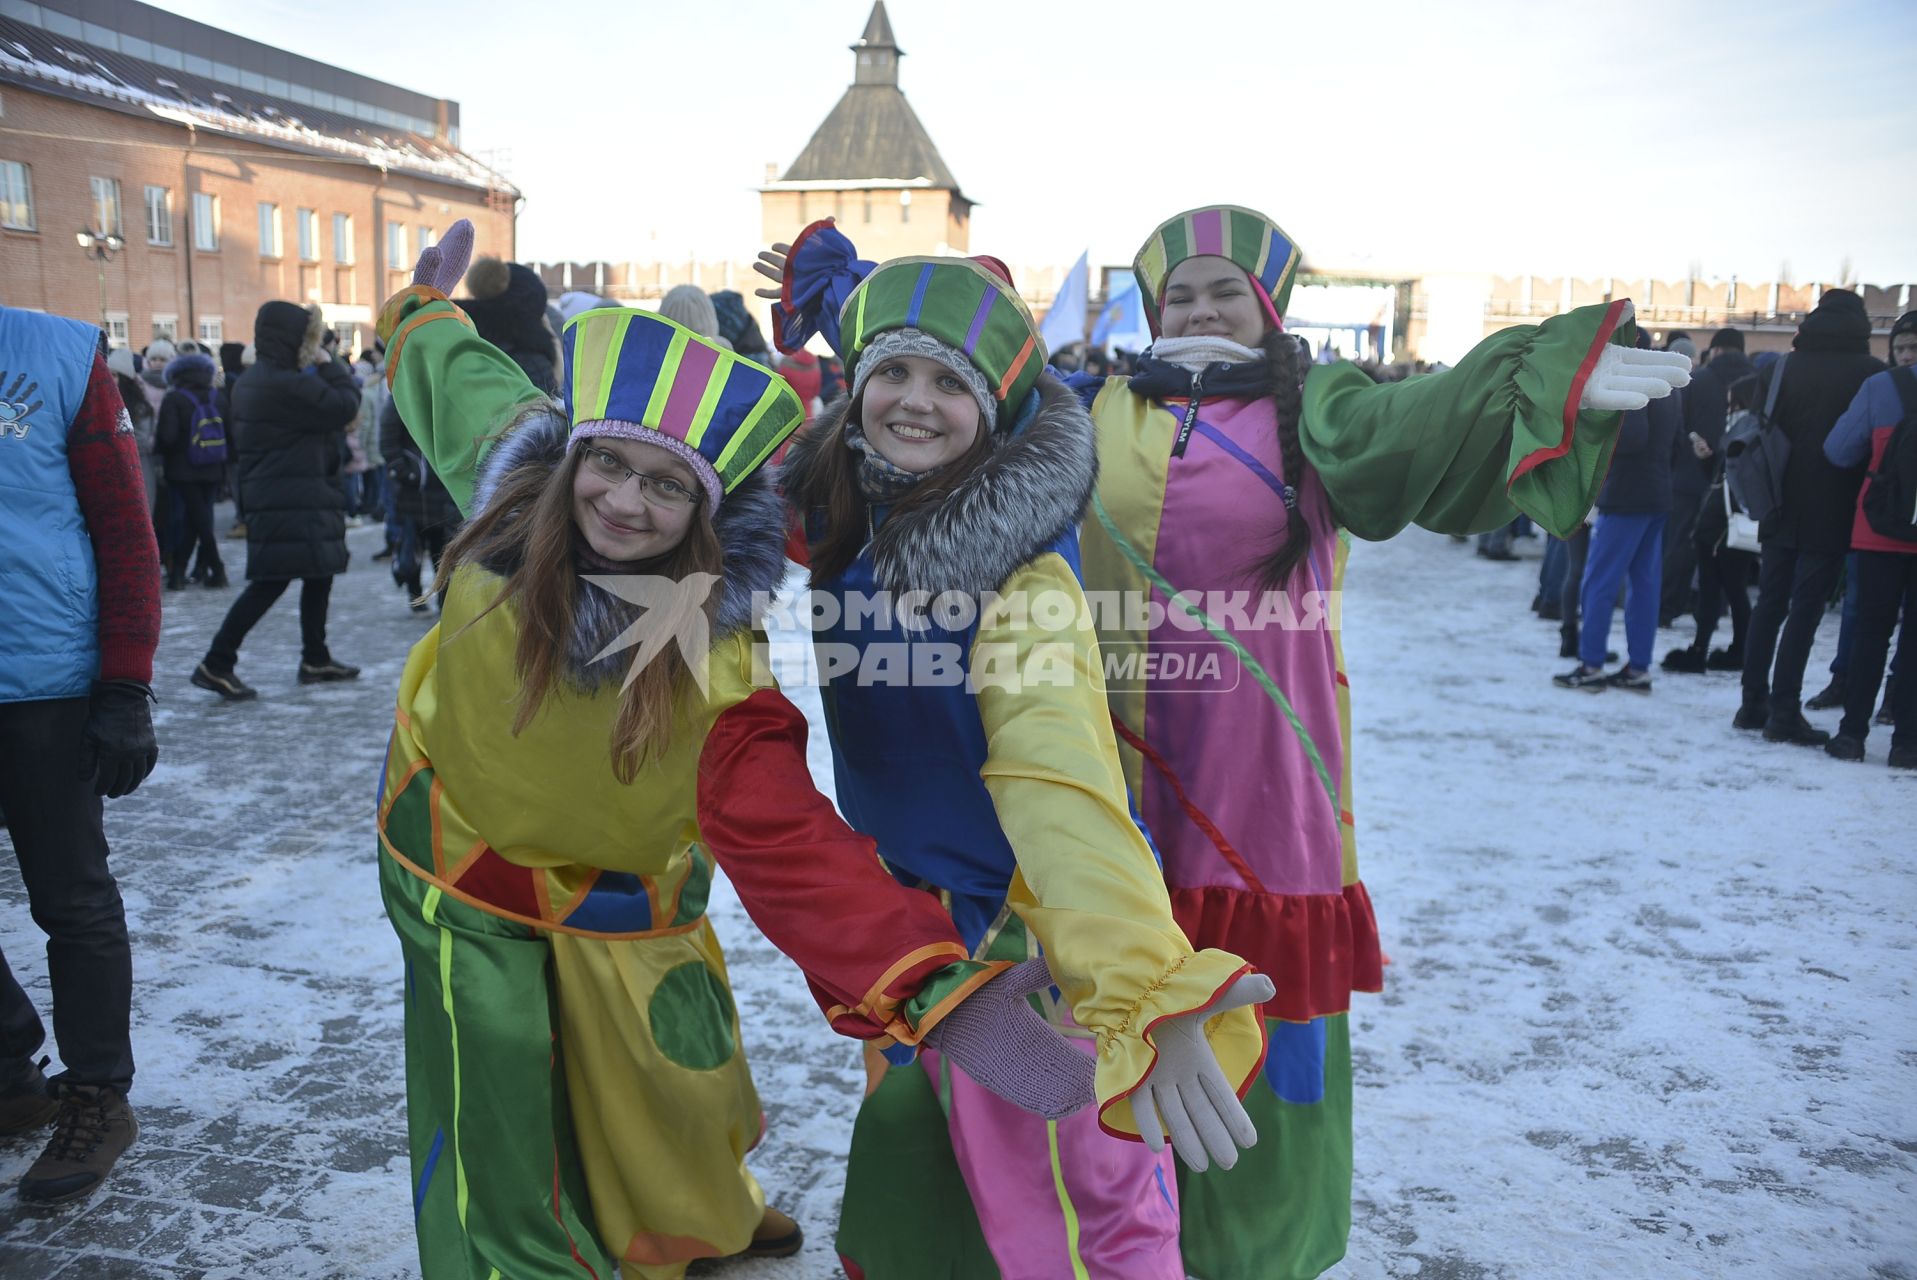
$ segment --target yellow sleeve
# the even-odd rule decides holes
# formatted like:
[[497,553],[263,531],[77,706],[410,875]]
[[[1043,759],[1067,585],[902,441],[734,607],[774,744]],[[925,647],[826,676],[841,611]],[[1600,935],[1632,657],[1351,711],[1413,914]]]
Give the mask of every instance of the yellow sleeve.
[[[1153,1030],[1160,1021],[1210,1007],[1250,967],[1236,955],[1214,949],[1196,953],[1174,920],[1158,861],[1133,819],[1110,720],[1096,636],[1082,590],[1067,561],[1048,551],[1017,572],[1000,590],[1000,605],[984,611],[972,655],[972,679],[987,740],[987,759],[980,773],[1019,865],[1010,888],[1010,904],[1040,941],[1074,1018],[1098,1040],[1096,1087],[1102,1128],[1120,1136],[1138,1136],[1129,1105],[1120,1105],[1140,1084],[1156,1059]],[[1265,1029],[1254,1008],[1240,1008],[1211,1018],[1205,1031],[1229,1079],[1242,1093],[1263,1062]]]

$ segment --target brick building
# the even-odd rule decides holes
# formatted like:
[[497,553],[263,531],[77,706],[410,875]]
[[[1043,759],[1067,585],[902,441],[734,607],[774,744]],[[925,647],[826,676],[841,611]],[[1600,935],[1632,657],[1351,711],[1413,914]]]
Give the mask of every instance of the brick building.
[[855,55],[855,79],[784,174],[760,187],[762,230],[766,243],[788,241],[806,224],[828,215],[838,217],[865,257],[879,261],[901,256],[968,252],[970,212],[975,202],[965,196],[898,84],[898,59],[904,56],[895,39],[882,0],[876,1],[860,40],[851,47]]
[[[319,303],[349,349],[370,342],[378,302],[407,280],[415,255],[460,216],[473,219],[481,251],[513,256],[519,192],[459,147],[459,105],[363,77],[129,0],[0,0],[0,303],[102,323],[114,344],[141,347],[159,336],[248,341],[256,308],[272,298]],[[76,240],[82,232],[123,242],[102,261]]]

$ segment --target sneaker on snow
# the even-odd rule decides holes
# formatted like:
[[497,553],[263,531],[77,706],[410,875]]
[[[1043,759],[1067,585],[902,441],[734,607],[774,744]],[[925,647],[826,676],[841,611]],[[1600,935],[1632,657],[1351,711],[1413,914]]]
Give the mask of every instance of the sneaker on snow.
[[1652,680],[1648,672],[1635,670],[1627,665],[1617,670],[1604,681],[1607,686],[1647,694],[1652,691]]
[[1715,671],[1741,671],[1743,666],[1743,658],[1741,650],[1730,648],[1713,649],[1705,663],[1707,669]]
[[1826,753],[1834,758],[1847,761],[1862,761],[1866,750],[1862,740],[1849,735],[1840,733],[1825,744],[1824,749]]
[[1668,671],[1680,673],[1703,673],[1706,668],[1706,655],[1693,646],[1670,650],[1662,661],[1662,668]]
[[215,671],[204,661],[196,667],[189,680],[194,686],[216,692],[226,701],[244,701],[257,697],[256,690],[240,681],[232,671]]
[[340,663],[336,660],[329,659],[326,663],[310,664],[302,661],[298,670],[298,682],[304,684],[346,681],[354,679],[360,674],[360,668]]
[[53,1137],[19,1184],[19,1198],[35,1205],[54,1205],[82,1197],[96,1190],[138,1134],[138,1123],[124,1095],[110,1087],[62,1083],[55,1086],[59,1098]]
[[1817,747],[1825,746],[1831,739],[1831,734],[1812,725],[1802,716],[1801,711],[1795,709],[1781,714],[1774,713],[1763,729],[1763,737],[1767,741]]
[[1804,705],[1806,709],[1823,710],[1842,707],[1844,699],[1843,680],[1834,676],[1823,690],[1812,696]]
[[1582,690],[1589,692],[1602,692],[1610,683],[1601,668],[1588,667],[1581,663],[1571,671],[1553,677],[1553,683],[1559,687]]
[[50,1059],[42,1057],[37,1064],[29,1060],[0,1090],[0,1137],[16,1136],[40,1128],[52,1120],[59,1109],[59,1099],[55,1097],[42,1071]]

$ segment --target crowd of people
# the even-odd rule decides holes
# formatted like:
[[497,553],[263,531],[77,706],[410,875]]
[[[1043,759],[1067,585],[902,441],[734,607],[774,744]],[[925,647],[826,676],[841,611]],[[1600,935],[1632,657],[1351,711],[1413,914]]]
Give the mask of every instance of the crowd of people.
[[[1381,988],[1382,959],[1351,820],[1349,682],[1331,618],[1271,626],[1206,601],[1337,591],[1348,532],[1381,540],[1412,524],[1460,535],[1525,517],[1584,543],[1581,608],[1594,621],[1628,580],[1633,672],[1649,682],[1637,631],[1671,497],[1669,421],[1690,360],[1640,347],[1623,300],[1503,332],[1436,375],[1380,382],[1348,362],[1314,363],[1283,327],[1299,251],[1262,213],[1211,205],[1153,229],[1135,264],[1155,340],[1145,353],[1057,367],[1003,265],[988,257],[865,261],[829,221],[761,254],[775,321],[769,345],[738,295],[674,289],[654,312],[547,290],[526,266],[470,256],[472,227],[458,223],[381,310],[376,347],[349,362],[314,307],[266,303],[246,352],[106,353],[90,326],[0,308],[0,365],[35,379],[32,431],[0,432],[0,482],[37,495],[33,537],[0,538],[0,636],[0,740],[41,743],[45,778],[0,778],[0,796],[37,921],[48,931],[62,1075],[43,1078],[39,1015],[0,966],[0,1132],[55,1131],[20,1194],[48,1204],[91,1194],[132,1140],[129,945],[101,828],[101,801],[137,788],[156,760],[148,690],[163,593],[227,582],[210,514],[223,484],[238,500],[246,578],[191,679],[232,701],[256,696],[237,671],[248,630],[299,580],[302,682],[355,679],[327,644],[327,605],[352,519],[386,522],[382,558],[412,608],[440,612],[401,675],[377,809],[378,888],[405,955],[406,1100],[420,1266],[427,1277],[679,1275],[698,1257],[787,1255],[805,1236],[745,1167],[762,1118],[706,896],[723,868],[759,929],[804,972],[828,1028],[863,1043],[867,1072],[835,1243],[850,1276],[1317,1276],[1343,1256],[1351,1217],[1351,994]],[[861,657],[821,674],[836,796],[819,794],[805,760],[806,721],[753,657],[754,603],[776,591],[792,559],[842,620],[814,635]],[[1103,679],[1100,649],[1186,646],[1196,626],[1253,677],[1208,699],[1151,677]],[[879,599],[1058,598],[1096,624],[1052,629],[1019,611],[907,617],[866,606]],[[1157,593],[1191,616],[1092,615],[1092,596]],[[1064,663],[1073,680],[973,679],[1000,655]],[[950,660],[961,679],[868,679],[893,648],[911,673]],[[1873,607],[1860,592],[1854,674],[1870,663]]]
[[[1742,686],[1732,725],[1775,742],[1822,748],[1835,759],[1861,761],[1872,725],[1892,730],[1887,764],[1917,769],[1917,677],[1901,678],[1917,661],[1910,618],[1917,605],[1917,519],[1910,509],[1917,473],[1896,442],[1917,455],[1917,310],[1897,317],[1876,355],[1872,324],[1857,293],[1833,288],[1801,322],[1788,352],[1747,353],[1745,332],[1720,328],[1701,354],[1682,331],[1668,335],[1665,347],[1695,361],[1693,377],[1679,395],[1624,414],[1614,457],[1591,519],[1567,538],[1547,537],[1532,610],[1560,626],[1560,656],[1578,664],[1553,679],[1563,689],[1651,691],[1656,632],[1690,625],[1691,643],[1669,648],[1655,665],[1670,674],[1737,673]],[[1806,669],[1819,626],[1828,612],[1839,612],[1837,648],[1824,687],[1804,698]],[[1518,561],[1512,539],[1535,535],[1525,517],[1479,536],[1477,554],[1491,560]],[[1622,601],[1626,639],[1624,659],[1609,648],[1613,614]],[[1812,724],[1803,712],[1841,710],[1835,733]],[[1714,644],[1726,612],[1732,628],[1727,644]]]

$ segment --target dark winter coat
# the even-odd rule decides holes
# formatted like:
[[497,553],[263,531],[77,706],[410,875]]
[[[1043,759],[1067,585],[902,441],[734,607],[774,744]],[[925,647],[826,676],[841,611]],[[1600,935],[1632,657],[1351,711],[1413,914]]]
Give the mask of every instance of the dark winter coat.
[[[1712,483],[1727,417],[1727,396],[1731,384],[1756,373],[1745,353],[1729,349],[1715,351],[1707,363],[1693,370],[1691,383],[1682,390],[1683,421],[1673,448],[1673,490],[1677,501],[1694,503]],[[1699,460],[1689,442],[1691,433],[1700,436],[1712,449],[1712,456]]]
[[170,483],[193,483],[216,484],[224,479],[225,463],[196,465],[187,458],[194,427],[207,405],[215,413],[224,414],[222,399],[214,387],[216,367],[211,357],[193,353],[178,356],[166,365],[165,376],[170,388],[160,405],[157,422],[155,451],[163,461],[165,479]]
[[1683,412],[1676,395],[1652,400],[1645,409],[1624,412],[1609,473],[1595,505],[1599,511],[1610,514],[1668,514],[1673,504],[1673,443],[1681,433]]
[[461,522],[461,515],[455,501],[411,437],[399,413],[396,399],[389,397],[381,411],[379,425],[379,451],[389,464],[406,452],[416,457],[425,479],[422,489],[405,489],[394,483],[389,488],[393,514],[401,519],[414,521],[422,530],[440,525],[455,526]]
[[467,315],[479,335],[514,360],[540,391],[556,396],[560,389],[560,350],[558,340],[546,320],[547,291],[539,276],[525,265],[481,258],[465,281],[474,296],[458,300],[457,304]]
[[1801,549],[1840,555],[1850,550],[1853,518],[1865,468],[1841,469],[1828,462],[1823,445],[1832,428],[1869,377],[1887,367],[1870,353],[1871,325],[1856,294],[1833,289],[1800,326],[1790,355],[1773,367],[1772,377],[1783,376],[1772,416],[1790,440],[1791,450],[1785,474],[1783,509],[1764,524],[1761,535]]
[[356,417],[361,389],[345,366],[333,361],[313,366],[324,325],[319,312],[282,301],[262,305],[254,328],[257,359],[232,388],[230,416],[238,446],[238,478],[248,536],[247,579],[268,580],[330,576],[346,569],[345,522],[346,499],[340,476],[344,429]]

